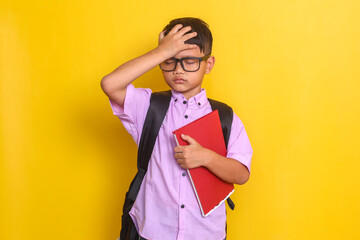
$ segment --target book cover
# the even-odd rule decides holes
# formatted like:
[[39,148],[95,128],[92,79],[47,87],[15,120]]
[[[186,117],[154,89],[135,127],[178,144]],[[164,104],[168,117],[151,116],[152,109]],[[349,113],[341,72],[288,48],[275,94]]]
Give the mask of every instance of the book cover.
[[[234,185],[226,182],[220,179],[206,168],[204,167],[198,167],[200,168],[189,169],[187,170],[196,196],[201,210],[202,216],[206,217],[227,199],[234,191]],[[219,115],[217,110],[212,112],[178,129],[173,132],[177,144],[184,146],[189,144],[181,138],[181,134],[188,135],[193,138],[202,146],[216,152],[222,156],[226,156],[226,148],[220,121]]]

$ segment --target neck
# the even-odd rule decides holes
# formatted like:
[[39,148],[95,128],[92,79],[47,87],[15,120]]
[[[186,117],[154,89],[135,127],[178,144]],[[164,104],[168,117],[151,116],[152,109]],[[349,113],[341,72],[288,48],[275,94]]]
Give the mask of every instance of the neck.
[[184,92],[182,93],[187,100],[188,100],[192,97],[196,95],[201,92],[201,88],[194,90],[190,92]]

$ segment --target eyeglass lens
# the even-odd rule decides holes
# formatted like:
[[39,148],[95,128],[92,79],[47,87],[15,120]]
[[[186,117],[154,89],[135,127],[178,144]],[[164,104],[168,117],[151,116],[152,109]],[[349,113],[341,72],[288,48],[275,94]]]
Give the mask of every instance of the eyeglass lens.
[[200,64],[200,60],[195,58],[186,58],[182,59],[169,59],[165,61],[160,64],[161,69],[165,71],[172,71],[176,69],[177,62],[180,61],[180,62],[182,66],[185,71],[197,71],[199,68]]

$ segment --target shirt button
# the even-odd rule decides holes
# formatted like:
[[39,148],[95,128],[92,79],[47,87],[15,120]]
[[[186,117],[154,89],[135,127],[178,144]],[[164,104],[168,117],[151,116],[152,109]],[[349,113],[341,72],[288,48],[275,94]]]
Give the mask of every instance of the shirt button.
[[186,172],[183,172],[182,175],[183,176],[185,177],[186,176]]
[[188,115],[185,115],[185,119],[189,118],[188,117]]
[[173,100],[176,102],[177,102],[178,99]]
[[186,104],[187,102],[188,101],[183,101],[183,104]]
[[181,208],[185,208],[185,205],[183,204],[182,203]]
[[201,104],[199,101],[198,105],[200,106]]

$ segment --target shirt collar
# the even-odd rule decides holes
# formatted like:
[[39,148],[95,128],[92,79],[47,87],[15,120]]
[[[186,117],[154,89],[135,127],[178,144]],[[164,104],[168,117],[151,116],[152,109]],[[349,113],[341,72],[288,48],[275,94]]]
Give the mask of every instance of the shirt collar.
[[188,107],[193,107],[197,106],[199,108],[205,105],[207,101],[207,97],[206,90],[202,88],[200,92],[194,96],[187,100],[182,93],[176,91],[172,89],[171,90],[172,94],[172,98],[175,103],[189,104],[188,105]]

